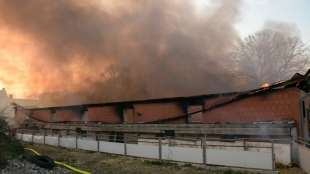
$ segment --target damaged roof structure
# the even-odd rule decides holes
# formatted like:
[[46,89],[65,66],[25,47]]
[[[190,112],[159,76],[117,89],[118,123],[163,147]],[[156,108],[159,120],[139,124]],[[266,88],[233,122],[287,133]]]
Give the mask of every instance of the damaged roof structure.
[[[218,94],[214,94],[195,96],[143,100],[102,103],[80,105],[25,109],[19,106],[16,107],[16,120],[22,120],[27,117],[42,123],[57,124],[76,123],[85,125],[99,123],[103,125],[114,124],[120,125],[137,124],[242,124],[265,123],[293,123],[300,125],[305,120],[301,120],[300,98],[310,91],[310,70],[304,74],[296,74],[289,80],[276,83],[256,89],[247,91]],[[308,106],[305,105],[303,110],[307,110]]]
[[[33,108],[29,109],[31,118],[46,122],[76,122],[80,121],[91,122],[118,123],[123,121],[127,123],[145,123],[150,122],[154,123],[169,120],[184,118],[190,116],[193,118],[199,118],[195,115],[200,114],[208,118],[209,113],[225,109],[231,105],[241,105],[234,109],[239,112],[241,107],[247,110],[250,108],[241,106],[249,105],[253,107],[252,110],[267,102],[272,102],[273,105],[269,105],[270,107],[274,106],[280,109],[284,109],[282,113],[283,117],[287,111],[282,107],[290,106],[286,109],[298,109],[291,106],[294,102],[296,103],[303,93],[309,92],[310,88],[309,76],[310,70],[305,75],[295,74],[291,79],[273,84],[269,85],[269,86],[247,91],[205,95],[182,97],[167,98],[143,100],[126,101],[79,105],[67,106],[63,106],[40,108]],[[230,122],[232,112],[230,112],[225,121]],[[124,114],[128,110],[136,111],[132,114]],[[271,119],[259,120],[262,121],[273,121]],[[197,121],[200,122],[212,122],[212,120],[207,119],[210,121]],[[242,120],[234,120],[237,122],[248,118],[242,118]],[[265,112],[262,110],[255,113]],[[292,115],[287,118],[294,118]],[[191,109],[194,105],[196,109]],[[276,108],[271,109],[276,112]],[[270,111],[270,115],[275,114]],[[252,112],[249,112],[254,115],[256,114]],[[201,109],[197,109],[199,105]],[[94,114],[97,117],[93,118]],[[213,122],[217,122],[215,119]]]
[[165,141],[169,143],[173,142],[177,144],[193,144],[200,146],[203,139],[208,139],[208,143],[215,144],[221,148],[223,144],[231,143],[234,147],[244,143],[244,150],[247,151],[246,142],[253,143],[265,147],[266,143],[276,144],[275,153],[275,161],[289,165],[295,159],[292,143],[299,137],[309,141],[310,109],[310,70],[304,74],[295,74],[291,79],[247,91],[205,95],[182,97],[101,103],[79,105],[38,108],[26,108],[16,105],[15,114],[16,122],[23,123],[16,132],[23,140],[23,135],[35,137],[35,138],[49,136],[57,140],[56,145],[66,138],[71,137],[82,137],[94,140],[120,143],[125,142],[138,145],[146,139],[153,142]]

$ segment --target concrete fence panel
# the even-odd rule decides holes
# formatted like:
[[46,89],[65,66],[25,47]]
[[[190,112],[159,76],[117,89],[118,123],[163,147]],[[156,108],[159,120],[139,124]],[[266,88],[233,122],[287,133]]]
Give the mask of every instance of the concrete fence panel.
[[212,149],[207,149],[206,156],[207,160],[207,164],[215,165],[219,165],[237,167],[251,168],[260,169],[267,169],[272,170],[273,168],[273,162],[272,153],[264,152],[241,151],[230,150]]
[[310,149],[306,147],[303,145],[299,145],[298,149],[299,163],[300,167],[306,172],[309,174],[310,174]]
[[98,151],[98,143],[95,139],[89,138],[80,137],[79,139],[78,137],[78,149],[93,151]]
[[148,145],[136,144],[127,144],[127,155],[138,157],[150,158],[155,159],[159,159],[159,147],[157,146]]
[[23,134],[22,139],[23,141],[28,142],[32,142],[32,135],[30,134]]
[[100,141],[99,147],[99,151],[102,152],[115,154],[119,154],[123,155],[125,154],[124,145],[123,143],[116,143],[112,142]]
[[[114,154],[126,155],[145,158],[158,159],[161,157],[161,159],[166,160],[204,164],[204,156],[207,164],[225,166],[272,170],[273,168],[273,158],[272,151],[251,151],[231,149],[211,149],[209,145],[204,154],[204,150],[200,147],[183,147],[163,145],[137,144],[128,144],[103,141],[98,141],[94,138],[88,137],[79,137],[77,140],[75,136],[65,136],[61,137],[55,136],[45,136],[45,144],[70,148],[75,148],[93,151],[97,151]],[[309,169],[310,150],[302,146],[299,149],[299,153],[301,165],[304,169],[309,172],[310,168]],[[27,134],[17,135],[24,141],[28,142],[43,143],[44,137],[42,136]]]
[[39,144],[44,144],[44,136],[38,135],[34,135],[33,138],[33,142]]
[[21,133],[17,133],[16,135],[16,139],[21,140],[22,140],[22,134]]
[[286,165],[290,165],[292,163],[292,159],[291,144],[274,144],[275,157],[275,161],[278,163],[280,163]]
[[58,146],[58,136],[46,136],[45,139],[45,144],[47,144],[53,146]]
[[183,162],[202,163],[203,163],[203,150],[200,148],[179,147],[176,147],[164,145],[163,147],[162,145],[162,158],[166,160],[170,160]]
[[76,138],[72,136],[63,136],[59,138],[59,142],[60,140],[59,145],[62,147],[69,148],[74,149],[72,148],[76,148]]

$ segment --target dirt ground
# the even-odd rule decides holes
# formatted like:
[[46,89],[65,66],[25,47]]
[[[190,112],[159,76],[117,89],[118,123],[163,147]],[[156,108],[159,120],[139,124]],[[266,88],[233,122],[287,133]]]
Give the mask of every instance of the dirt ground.
[[[200,168],[187,164],[161,163],[157,161],[153,161],[134,158],[122,156],[113,155],[102,153],[70,150],[57,148],[49,146],[35,145],[27,145],[27,146],[36,150],[42,154],[50,156],[56,160],[65,162],[84,170],[92,172],[94,174],[159,174],[222,174],[237,174],[250,173],[248,172],[238,172],[227,170],[209,170],[202,168]],[[305,174],[298,168],[283,168],[279,169],[281,174]]]

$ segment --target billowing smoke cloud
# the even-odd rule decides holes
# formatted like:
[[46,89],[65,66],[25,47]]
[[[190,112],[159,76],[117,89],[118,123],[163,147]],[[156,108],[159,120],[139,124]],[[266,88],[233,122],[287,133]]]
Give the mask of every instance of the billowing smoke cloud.
[[25,96],[39,96],[47,101],[52,101],[58,104],[73,104],[87,102],[95,102],[105,100],[117,100],[176,96],[228,91],[235,89],[235,83],[232,76],[227,69],[229,62],[227,54],[238,36],[233,26],[237,19],[240,2],[236,0],[211,1],[209,6],[197,11],[194,1],[182,0],[129,0],[125,1],[93,0],[86,1],[76,0],[60,0],[56,1],[38,0],[0,0],[0,59],[8,67],[0,72],[0,81],[6,85],[10,85]]

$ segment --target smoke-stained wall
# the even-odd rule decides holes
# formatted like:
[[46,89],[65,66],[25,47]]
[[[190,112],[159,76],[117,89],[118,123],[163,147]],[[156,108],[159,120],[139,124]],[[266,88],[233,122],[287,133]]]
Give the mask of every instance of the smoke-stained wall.
[[[80,103],[129,99],[179,96],[228,91],[235,89],[238,84],[227,67],[229,64],[228,54],[238,37],[233,25],[237,22],[240,3],[240,0],[214,0],[202,10],[197,10],[194,2],[185,0],[148,0],[144,1],[134,0],[119,1],[99,0],[82,1],[78,0],[61,0],[57,1],[35,0],[22,1],[18,0],[0,0],[0,59],[4,60],[0,72],[0,81],[10,88],[19,95],[42,98],[46,105],[78,104]],[[1,74],[11,74],[10,79]]]

